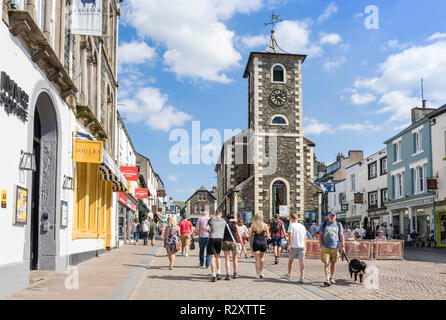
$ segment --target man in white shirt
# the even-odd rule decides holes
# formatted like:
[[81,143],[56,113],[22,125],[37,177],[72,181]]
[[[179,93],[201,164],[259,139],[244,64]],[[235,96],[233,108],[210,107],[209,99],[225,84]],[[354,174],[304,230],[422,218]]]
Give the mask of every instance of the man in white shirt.
[[297,215],[292,213],[290,224],[288,230],[288,241],[290,247],[289,252],[289,256],[288,271],[287,278],[290,278],[294,259],[297,257],[299,259],[300,269],[300,276],[299,283],[303,283],[304,271],[305,245],[306,239],[307,239],[305,227],[301,224],[297,222]]

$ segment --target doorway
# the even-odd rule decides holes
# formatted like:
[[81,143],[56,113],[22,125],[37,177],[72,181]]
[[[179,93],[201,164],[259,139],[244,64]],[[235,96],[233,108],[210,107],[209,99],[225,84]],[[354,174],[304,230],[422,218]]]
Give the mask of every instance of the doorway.
[[37,99],[34,114],[33,147],[33,152],[36,162],[36,170],[32,175],[30,239],[30,270],[55,270],[56,266],[57,248],[56,202],[58,137],[57,124],[57,118],[54,106],[50,97],[47,93],[41,93]]
[[286,186],[284,182],[279,180],[274,182],[272,188],[272,214],[273,216],[280,213],[280,207],[282,206],[286,206],[287,204],[287,193]]

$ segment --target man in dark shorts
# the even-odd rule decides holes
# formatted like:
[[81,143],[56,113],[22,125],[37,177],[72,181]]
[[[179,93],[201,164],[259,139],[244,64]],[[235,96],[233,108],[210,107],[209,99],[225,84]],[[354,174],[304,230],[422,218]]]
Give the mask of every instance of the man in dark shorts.
[[[211,281],[215,283],[216,279],[221,280],[222,278],[220,268],[221,265],[220,256],[222,244],[225,228],[227,223],[222,217],[221,211],[217,211],[216,216],[211,218],[208,223],[207,228],[209,233],[209,237],[207,251],[210,255],[211,259],[211,263],[210,264],[212,273],[212,277]],[[214,262],[216,259],[216,263]]]
[[275,214],[274,218],[270,223],[269,225],[270,229],[270,233],[275,256],[275,264],[278,264],[279,262],[280,251],[282,238],[287,238],[287,235],[285,230],[283,221],[280,220],[280,216],[279,214]]

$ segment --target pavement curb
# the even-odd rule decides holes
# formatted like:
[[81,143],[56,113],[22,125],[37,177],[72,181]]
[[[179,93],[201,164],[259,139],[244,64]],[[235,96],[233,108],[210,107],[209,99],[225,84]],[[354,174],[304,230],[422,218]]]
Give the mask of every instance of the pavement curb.
[[156,245],[153,249],[140,263],[141,267],[138,268],[130,273],[127,278],[123,280],[119,286],[110,297],[109,300],[128,300],[137,284],[142,276],[146,270],[146,266],[148,266],[156,255],[161,247],[160,245]]

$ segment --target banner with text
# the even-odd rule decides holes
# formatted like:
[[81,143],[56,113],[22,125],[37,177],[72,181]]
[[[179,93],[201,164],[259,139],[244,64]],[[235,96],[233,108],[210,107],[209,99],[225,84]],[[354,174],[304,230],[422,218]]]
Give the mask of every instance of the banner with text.
[[90,35],[95,36],[102,36],[102,0],[73,0],[71,7],[71,33],[74,34]]
[[128,166],[121,166],[120,169],[124,176],[128,181],[138,181],[138,167]]

